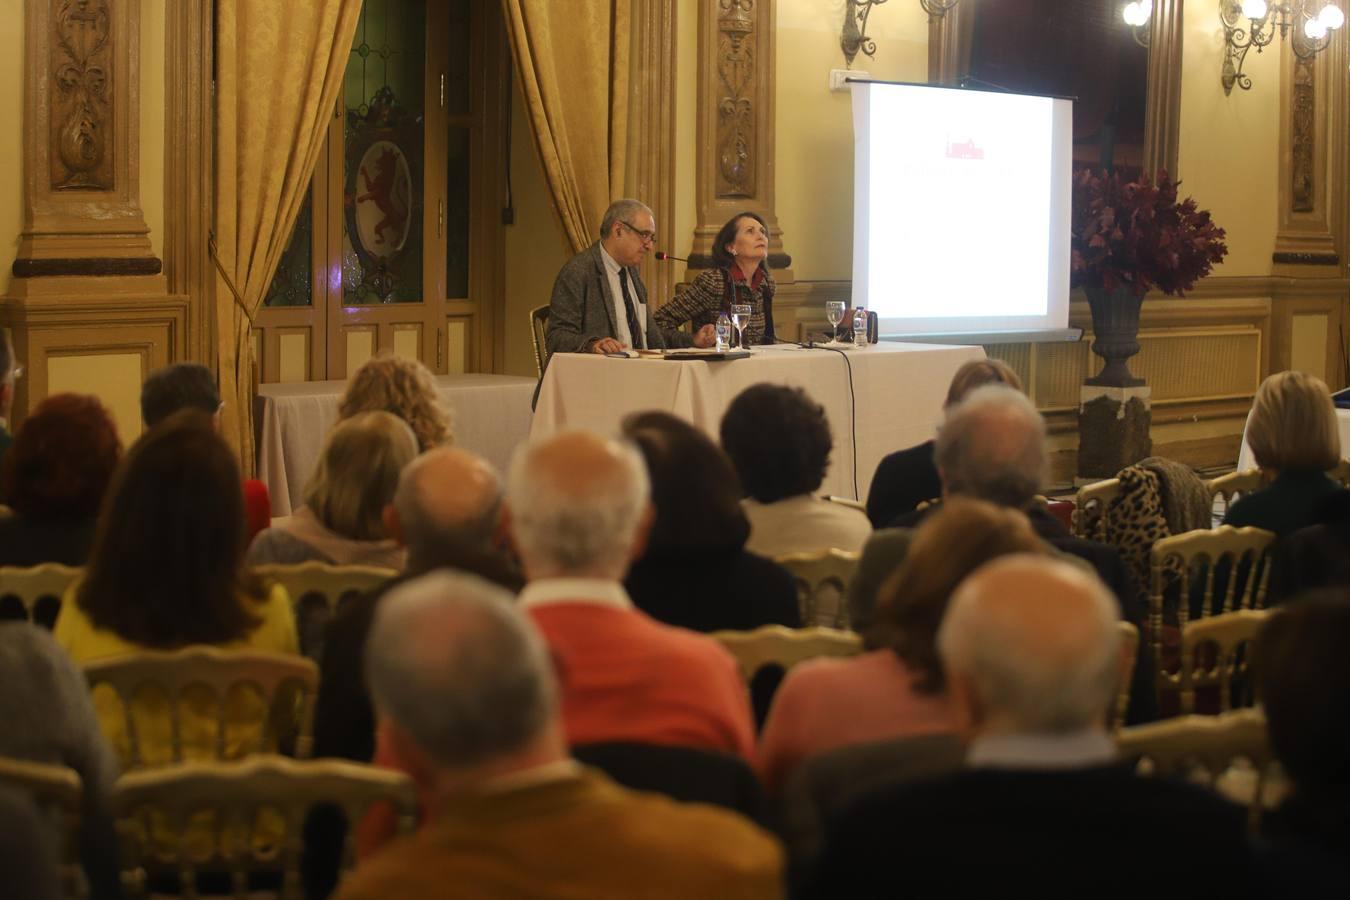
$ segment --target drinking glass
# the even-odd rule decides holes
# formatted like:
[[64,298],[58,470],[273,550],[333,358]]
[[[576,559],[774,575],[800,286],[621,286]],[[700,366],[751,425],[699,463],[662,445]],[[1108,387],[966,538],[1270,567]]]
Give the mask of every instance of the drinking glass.
[[731,304],[732,321],[737,331],[738,339],[738,345],[741,349],[745,349],[744,330],[748,324],[754,308],[748,304]]
[[844,315],[845,305],[844,301],[826,301],[826,317],[832,326],[832,342],[838,342],[838,325],[842,320]]

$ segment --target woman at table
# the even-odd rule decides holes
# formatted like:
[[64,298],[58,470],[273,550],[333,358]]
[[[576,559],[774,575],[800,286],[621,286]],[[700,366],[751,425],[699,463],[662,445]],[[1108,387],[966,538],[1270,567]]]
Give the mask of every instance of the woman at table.
[[1320,508],[1343,488],[1326,473],[1339,466],[1342,448],[1335,408],[1324,381],[1302,372],[1286,371],[1269,376],[1257,391],[1247,429],[1247,440],[1267,485],[1235,501],[1225,517],[1224,524],[1240,527],[1252,526],[1275,532],[1281,538],[1313,522]]
[[702,326],[713,323],[734,304],[748,304],[753,308],[744,335],[746,345],[775,343],[772,315],[772,304],[776,286],[768,267],[768,231],[763,219],[756,213],[747,211],[736,215],[721,228],[714,240],[712,248],[714,267],[701,272],[685,290],[653,314],[652,319],[662,328],[675,328],[692,321],[692,330],[697,332]]

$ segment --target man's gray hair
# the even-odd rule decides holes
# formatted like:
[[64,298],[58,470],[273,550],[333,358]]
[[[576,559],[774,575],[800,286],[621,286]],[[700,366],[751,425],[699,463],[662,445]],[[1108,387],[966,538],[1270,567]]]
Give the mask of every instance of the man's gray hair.
[[610,204],[605,213],[600,228],[600,235],[602,239],[609,236],[614,224],[620,220],[631,226],[631,220],[637,213],[646,213],[654,218],[654,213],[647,205],[635,199],[626,198],[617,200]]
[[414,579],[392,590],[379,605],[367,645],[365,671],[374,704],[379,713],[393,720],[434,762],[447,768],[472,766],[519,750],[545,729],[557,710],[557,689],[547,648],[538,634],[515,607],[511,594],[477,577],[441,571]]
[[967,496],[1014,508],[1026,507],[1040,490],[1047,473],[1046,428],[1044,419],[1024,394],[1007,386],[990,384],[977,388],[960,403],[949,410],[936,440],[935,460],[942,473],[945,493]]
[[1117,691],[1121,674],[1120,643],[1116,601],[1099,579],[1064,562],[1035,557],[1006,557],[996,565],[1021,564],[1047,568],[1090,600],[1089,621],[1076,631],[1089,636],[1074,646],[1057,646],[1058,653],[1027,645],[1028,625],[992,609],[968,579],[954,594],[938,632],[938,650],[946,671],[963,673],[969,680],[983,710],[1011,725],[1019,733],[1068,733],[1103,724]]
[[457,549],[489,549],[496,534],[503,499],[499,474],[488,462],[478,459],[479,467],[493,479],[495,489],[482,499],[478,509],[463,517],[447,517],[443,511],[427,507],[428,493],[424,480],[431,477],[422,471],[437,462],[437,454],[453,452],[448,448],[436,448],[418,456],[401,471],[393,501],[402,533],[403,543],[407,546],[410,560],[431,562]]
[[[626,567],[638,527],[650,501],[650,484],[645,462],[635,447],[627,441],[608,441],[609,446],[620,462],[611,472],[563,473],[544,471],[532,461],[543,443],[561,438],[561,434],[520,446],[514,454],[508,476],[507,499],[514,536],[526,568],[544,568],[555,573],[593,573],[604,570],[621,570]],[[576,482],[585,482],[591,489],[579,490]]]

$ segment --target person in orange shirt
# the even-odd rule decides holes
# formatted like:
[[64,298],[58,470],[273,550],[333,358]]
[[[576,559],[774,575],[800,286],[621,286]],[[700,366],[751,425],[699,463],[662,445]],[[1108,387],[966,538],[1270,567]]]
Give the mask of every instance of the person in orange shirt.
[[[635,447],[573,430],[519,448],[512,464],[507,486],[507,512],[511,537],[528,581],[518,600],[544,635],[559,667],[564,722],[571,745],[624,741],[699,748],[750,757],[753,747],[753,727],[747,690],[731,655],[710,637],[657,622],[635,608],[621,582],[632,561],[641,556],[653,518],[647,469]],[[690,571],[689,590],[698,590],[697,564]]]

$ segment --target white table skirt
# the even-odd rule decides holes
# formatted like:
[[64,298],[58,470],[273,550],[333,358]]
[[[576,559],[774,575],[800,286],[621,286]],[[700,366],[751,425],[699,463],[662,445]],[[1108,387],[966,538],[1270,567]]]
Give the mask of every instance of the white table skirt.
[[[802,387],[826,408],[835,442],[822,493],[864,500],[877,465],[886,454],[930,440],[942,418],[942,407],[952,375],[964,362],[985,357],[983,348],[924,344],[883,343],[860,350],[838,352],[785,345],[757,348],[749,359],[717,362],[611,358],[594,354],[555,354],[546,372],[530,435],[537,436],[568,428],[583,428],[614,435],[626,414],[642,410],[665,410],[688,420],[717,440],[721,418],[728,405],[743,390],[754,383],[769,382]],[[856,407],[856,428],[849,396],[850,364]],[[856,493],[854,458],[856,446]]]
[[[1338,421],[1341,445],[1341,455],[1343,459],[1350,458],[1350,410],[1337,408],[1336,413]],[[1248,443],[1246,434],[1250,419],[1250,412],[1244,429],[1242,442],[1236,470],[1240,472],[1258,468],[1252,449]]]
[[[255,403],[255,427],[257,431],[257,477],[268,485],[274,517],[286,516],[303,504],[303,489],[312,472],[328,432],[338,419],[338,404],[347,383],[343,380],[261,385]],[[515,446],[529,436],[531,411],[530,404],[537,379],[528,377],[478,374],[436,376],[437,387],[450,408],[456,445],[477,453],[504,472]]]

